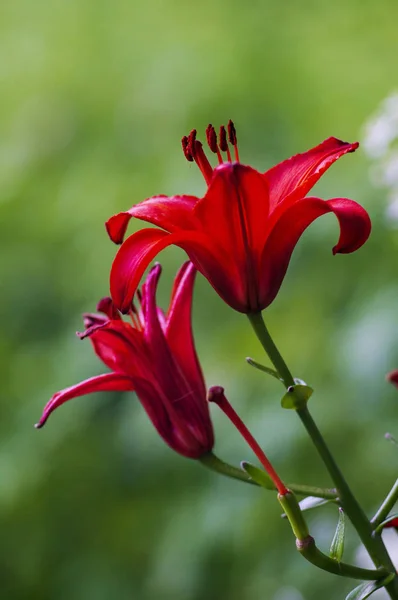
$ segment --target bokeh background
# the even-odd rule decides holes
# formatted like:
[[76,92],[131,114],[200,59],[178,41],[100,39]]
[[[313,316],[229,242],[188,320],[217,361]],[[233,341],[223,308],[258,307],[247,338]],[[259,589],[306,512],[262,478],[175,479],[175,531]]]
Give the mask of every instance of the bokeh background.
[[[314,600],[322,597],[339,600],[356,584],[315,570],[296,553],[293,537],[273,495],[216,475],[170,451],[157,436],[134,395],[103,394],[75,400],[58,410],[40,433],[33,428],[47,399],[57,390],[103,371],[88,342],[79,342],[74,332],[82,327],[80,314],[108,292],[108,272],[116,249],[105,235],[104,222],[112,214],[156,193],[204,194],[205,185],[195,165],[187,164],[180,150],[180,138],[192,128],[236,120],[242,160],[261,170],[332,135],[352,141],[366,137],[366,121],[398,84],[396,60],[398,5],[395,0],[275,1],[204,0],[200,3],[179,1],[97,0],[4,0],[0,5],[0,212],[1,216],[0,449],[0,588],[4,600],[220,600]],[[371,184],[371,161],[363,149],[335,164],[315,189],[321,197],[346,196],[359,200],[370,212],[375,228],[368,244],[352,256],[331,256],[339,230],[332,215],[319,219],[301,239],[277,300],[264,316],[293,372],[316,388],[311,402],[313,413],[361,502],[371,515],[396,478],[397,448],[383,439],[386,431],[398,435],[398,396],[384,381],[386,371],[398,366],[398,234],[391,219],[385,219],[388,191]],[[244,356],[265,360],[244,316],[232,312],[201,277],[197,281],[194,315],[197,344],[208,385],[221,384],[286,481],[329,486],[330,481],[294,413],[281,409],[279,383],[245,365]],[[233,463],[255,459],[229,423],[212,406],[217,439],[216,454]],[[310,516],[311,529],[321,547],[328,549],[338,515],[329,505]],[[159,299],[166,306],[172,277],[185,256],[179,249],[169,249],[160,257],[165,268]],[[351,530],[344,557],[352,561],[358,556],[358,540]]]

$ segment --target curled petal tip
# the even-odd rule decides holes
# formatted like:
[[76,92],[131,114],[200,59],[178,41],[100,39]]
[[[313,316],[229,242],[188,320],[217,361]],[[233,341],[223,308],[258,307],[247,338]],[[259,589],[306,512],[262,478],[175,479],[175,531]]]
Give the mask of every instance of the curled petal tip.
[[35,430],[36,429],[40,429],[44,426],[44,422],[39,421],[39,422],[34,425]]

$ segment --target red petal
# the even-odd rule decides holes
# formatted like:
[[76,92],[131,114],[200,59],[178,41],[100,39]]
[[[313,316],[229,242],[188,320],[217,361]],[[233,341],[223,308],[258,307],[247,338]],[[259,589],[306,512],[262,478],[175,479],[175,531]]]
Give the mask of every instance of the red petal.
[[393,371],[387,375],[387,380],[394,384],[397,388],[398,386],[398,370],[395,370]]
[[268,189],[262,174],[248,166],[237,163],[226,163],[217,167],[214,171],[213,177],[205,197],[196,204],[194,213],[198,218],[204,231],[225,253],[229,261],[235,259],[242,263],[239,267],[247,267],[246,261],[248,253],[252,254],[259,253],[262,249],[264,241],[264,234],[269,212],[269,204]]
[[192,263],[186,262],[181,268],[176,277],[171,302],[167,316],[166,331],[166,338],[172,353],[183,370],[186,377],[192,389],[197,390],[203,398],[207,395],[203,376],[194,345],[191,317],[193,289],[196,273],[196,269]]
[[123,244],[116,255],[112,266],[110,278],[110,286],[113,302],[121,312],[128,312],[133,298],[143,274],[150,263],[159,252],[166,247],[173,244],[181,246],[188,252],[196,251],[203,254],[206,260],[206,249],[208,242],[203,234],[190,231],[185,232],[169,233],[156,229],[143,229],[130,236]]
[[352,144],[330,137],[317,146],[304,153],[298,154],[276,165],[264,174],[265,179],[269,186],[271,211],[280,202],[284,202],[288,199],[289,204],[296,200],[304,197],[315,184],[327,169],[339,158],[345,154],[356,150],[359,144],[355,143]]
[[104,326],[95,330],[90,336],[90,340],[93,345],[95,352],[105,365],[113,371],[131,376],[135,374],[141,358],[142,352],[143,339],[142,332],[135,329],[128,323],[121,320],[110,321]]
[[326,201],[316,198],[306,198],[292,205],[285,210],[271,231],[264,246],[260,272],[260,303],[263,309],[272,302],[278,291],[285,275],[294,248],[305,229],[317,218],[332,211],[336,216],[340,225],[340,236],[337,244],[333,249],[333,253],[350,253],[361,247],[368,239],[371,229],[371,223],[368,213],[357,203],[349,199],[339,198]]
[[199,198],[192,196],[175,196],[171,197],[163,196],[155,196],[135,205],[129,210],[115,215],[110,218],[105,225],[109,236],[114,243],[118,244],[122,243],[126,232],[129,221],[133,217],[143,220],[158,226],[167,231],[171,232],[181,229],[194,229],[194,223],[192,210]]
[[36,427],[39,428],[43,426],[52,412],[62,404],[73,398],[93,393],[104,391],[124,391],[133,390],[132,380],[128,377],[117,373],[109,373],[93,377],[78,384],[65,389],[56,393],[47,404],[44,409],[42,416]]
[[[188,398],[168,398],[162,389],[154,382],[139,378],[135,378],[135,385],[137,396],[159,434],[172,449],[184,456],[191,458],[198,458],[204,454],[210,452],[214,444],[214,435],[209,413],[204,421],[196,421],[192,413],[184,414],[184,401]],[[205,396],[202,401],[206,403]]]

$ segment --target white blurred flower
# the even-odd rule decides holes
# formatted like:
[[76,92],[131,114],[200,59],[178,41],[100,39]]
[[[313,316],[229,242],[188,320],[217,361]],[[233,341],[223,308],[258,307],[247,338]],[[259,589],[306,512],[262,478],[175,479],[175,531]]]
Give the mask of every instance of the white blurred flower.
[[393,227],[398,227],[398,92],[394,92],[383,101],[377,111],[367,122],[364,127],[363,146],[372,163],[370,170],[370,176],[371,180],[375,186],[388,189],[388,204],[385,215],[388,224]]

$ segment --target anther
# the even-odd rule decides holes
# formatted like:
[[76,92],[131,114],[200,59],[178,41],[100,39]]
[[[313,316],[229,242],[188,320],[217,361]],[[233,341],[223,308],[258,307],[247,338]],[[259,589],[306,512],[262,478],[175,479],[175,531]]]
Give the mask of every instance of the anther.
[[213,153],[217,154],[218,160],[218,161],[221,165],[223,161],[217,141],[217,135],[215,129],[210,123],[206,129],[206,136],[208,145],[210,149]]
[[229,141],[234,148],[235,158],[238,163],[239,161],[239,156],[237,143],[237,139],[236,130],[234,124],[232,120],[229,120],[228,125],[228,135]]
[[237,140],[236,131],[234,124],[232,120],[229,120],[228,125],[228,135],[229,141],[233,146],[237,144]]
[[188,149],[188,137],[186,136],[184,136],[181,141],[182,147],[183,152],[185,157],[189,162],[193,162],[193,158],[191,154]]
[[231,156],[227,140],[227,136],[225,127],[223,125],[220,127],[219,138],[219,145],[221,150],[227,153],[227,158],[229,162],[232,162]]
[[194,161],[195,158],[195,148],[196,136],[197,132],[196,129],[192,129],[188,137],[187,146],[187,150],[191,156]]
[[217,148],[218,150],[217,143],[217,136],[214,128],[212,124],[209,124],[207,128],[206,129],[206,136],[208,145],[210,149],[213,153],[217,153]]

